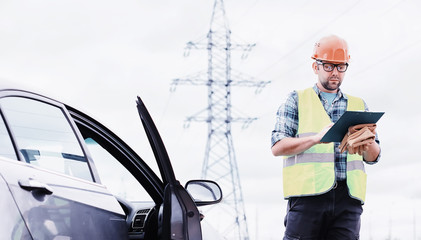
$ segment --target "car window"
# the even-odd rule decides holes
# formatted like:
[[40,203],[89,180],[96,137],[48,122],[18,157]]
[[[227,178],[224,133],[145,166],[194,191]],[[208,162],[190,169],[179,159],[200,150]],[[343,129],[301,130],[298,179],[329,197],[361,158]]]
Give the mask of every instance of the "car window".
[[6,128],[5,124],[2,117],[0,117],[0,156],[7,157],[5,158],[17,159],[11,140]]
[[86,138],[85,141],[88,147],[90,153],[92,157],[101,180],[101,183],[106,186],[111,193],[116,196],[120,197],[129,201],[152,201],[150,196],[142,186],[130,172],[116,159],[104,148],[94,140],[91,138]]
[[85,156],[74,132],[70,124],[61,108],[39,101],[31,99],[19,97],[9,97],[0,99],[1,108],[7,123],[16,142],[19,151],[22,155],[27,163],[35,165],[72,176],[92,181],[92,176]]

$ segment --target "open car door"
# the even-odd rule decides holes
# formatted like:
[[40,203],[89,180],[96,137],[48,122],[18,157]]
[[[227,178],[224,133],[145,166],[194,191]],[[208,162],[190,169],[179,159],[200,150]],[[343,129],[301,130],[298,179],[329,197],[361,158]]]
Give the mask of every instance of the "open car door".
[[153,121],[142,100],[138,96],[137,101],[137,108],[149,141],[156,159],[165,187],[163,204],[160,206],[158,219],[159,223],[158,230],[159,239],[169,239],[198,240],[202,239],[202,233],[200,223],[200,214],[194,201],[184,187],[180,185],[176,178],[168,155],[162,140]]

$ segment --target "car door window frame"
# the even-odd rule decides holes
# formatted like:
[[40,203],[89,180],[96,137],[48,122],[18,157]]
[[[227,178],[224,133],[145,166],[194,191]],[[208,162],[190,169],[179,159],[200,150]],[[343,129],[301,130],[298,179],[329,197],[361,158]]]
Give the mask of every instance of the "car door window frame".
[[[94,119],[76,109],[66,105],[66,108],[69,112],[79,130],[83,134],[87,135],[80,138],[90,137],[94,139],[102,148],[107,149],[110,154],[115,158],[119,160],[122,165],[133,175],[149,194],[154,202],[158,205],[162,203],[163,199],[164,185],[155,173],[143,160],[138,154],[115,134],[103,125]],[[90,154],[88,158],[91,158]]]
[[[2,141],[5,141],[5,145],[7,145],[4,150],[9,152],[5,154],[3,154],[3,152],[1,156],[6,157],[12,159],[18,160],[18,155],[16,146],[11,137],[9,127],[6,123],[4,118],[2,110],[0,108],[0,128],[4,129],[5,131],[5,135],[3,140],[2,138]],[[5,149],[8,148],[10,149]]]
[[[88,151],[84,143],[81,142],[82,137],[79,132],[74,122],[66,109],[64,104],[61,103],[40,95],[24,91],[9,90],[5,90],[0,92],[0,99],[12,97],[18,97],[40,102],[42,103],[51,105],[61,110],[65,119],[70,126],[74,134],[81,149],[82,153],[86,160],[87,165],[92,178],[92,182],[100,183],[100,179],[95,167],[94,163],[89,156]],[[8,132],[15,150],[18,161],[26,162],[25,158],[19,150],[19,144],[17,138],[13,132],[10,128],[10,123],[7,117],[2,112],[2,116]]]

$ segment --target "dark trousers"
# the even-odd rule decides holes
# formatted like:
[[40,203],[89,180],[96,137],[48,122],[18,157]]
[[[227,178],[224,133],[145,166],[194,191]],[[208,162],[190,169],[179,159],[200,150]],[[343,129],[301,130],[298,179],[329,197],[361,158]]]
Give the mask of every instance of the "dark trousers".
[[300,197],[289,198],[287,213],[285,219],[285,233],[284,240],[355,240],[359,239],[360,223],[360,217],[362,213],[362,209],[361,202],[350,197],[348,193],[348,189],[345,181],[338,183],[336,187],[327,193],[318,196]]

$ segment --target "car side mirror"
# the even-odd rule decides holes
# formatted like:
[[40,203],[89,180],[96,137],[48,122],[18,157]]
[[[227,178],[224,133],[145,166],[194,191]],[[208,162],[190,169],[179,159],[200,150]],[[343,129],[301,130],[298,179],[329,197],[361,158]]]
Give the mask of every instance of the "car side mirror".
[[220,202],[222,199],[222,191],[220,187],[216,182],[208,180],[191,180],[186,183],[185,189],[189,192],[189,193],[194,200],[197,206],[202,206],[214,204]]

